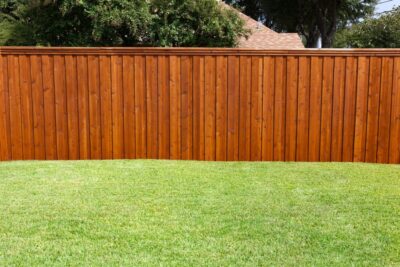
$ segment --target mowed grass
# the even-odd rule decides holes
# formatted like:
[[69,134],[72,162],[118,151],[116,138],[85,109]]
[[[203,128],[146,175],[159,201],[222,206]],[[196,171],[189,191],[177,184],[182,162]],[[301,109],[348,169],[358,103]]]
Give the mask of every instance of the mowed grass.
[[94,161],[60,162],[18,162],[0,163],[0,265],[97,266],[271,266],[302,266],[306,265],[321,266],[357,266],[361,265],[390,266],[400,265],[400,165],[309,163],[210,163],[175,161]]

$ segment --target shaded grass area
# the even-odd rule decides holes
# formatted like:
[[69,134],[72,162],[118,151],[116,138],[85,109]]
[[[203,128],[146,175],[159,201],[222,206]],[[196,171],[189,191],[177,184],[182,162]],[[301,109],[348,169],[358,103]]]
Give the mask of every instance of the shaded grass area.
[[74,265],[118,265],[217,266],[238,265],[242,266],[297,265],[400,265],[400,165],[391,165],[316,163],[211,163],[175,161],[96,161],[60,162],[20,162],[0,163],[0,265]]

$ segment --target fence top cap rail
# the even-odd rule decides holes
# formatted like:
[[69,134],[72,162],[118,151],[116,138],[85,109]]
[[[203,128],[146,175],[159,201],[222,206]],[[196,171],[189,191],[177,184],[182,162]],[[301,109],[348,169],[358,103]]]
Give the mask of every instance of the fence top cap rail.
[[263,50],[265,49],[252,49],[230,48],[171,48],[149,47],[26,47],[0,46],[0,54],[5,55],[90,55],[211,55],[258,55],[262,56],[275,55],[288,56],[286,55],[301,56],[385,56],[400,56],[400,49],[293,49],[289,50],[275,49]]

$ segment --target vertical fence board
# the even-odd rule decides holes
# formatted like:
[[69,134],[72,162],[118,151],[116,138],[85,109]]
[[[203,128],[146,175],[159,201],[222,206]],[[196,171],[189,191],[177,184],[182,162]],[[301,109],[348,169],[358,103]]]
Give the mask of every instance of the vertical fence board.
[[10,121],[9,122],[10,114],[9,96],[8,85],[8,73],[7,58],[0,55],[0,141],[1,139],[0,146],[0,160],[12,160],[11,150]]
[[8,75],[9,101],[10,107],[14,109],[10,113],[10,123],[11,135],[12,155],[12,159],[17,160],[23,159],[22,129],[21,99],[20,85],[19,74],[19,57],[13,55],[8,57]]
[[85,56],[79,56],[76,58],[77,70],[77,78],[78,100],[78,117],[79,139],[79,158],[83,160],[84,159],[91,159],[90,148],[90,134],[89,105],[88,72],[88,58]]
[[326,57],[325,56],[323,66],[322,90],[321,117],[321,129],[320,152],[320,161],[331,161],[331,146],[332,124],[332,105],[333,85],[334,63],[334,57]]
[[29,160],[29,159],[34,159],[35,150],[34,152],[34,141],[33,118],[32,95],[31,81],[30,64],[30,56],[19,56],[20,76],[21,103],[22,128],[23,148],[23,158]]
[[134,62],[135,66],[134,66],[135,100],[134,98],[135,106],[135,133],[136,157],[142,159],[147,158],[147,121],[146,88],[146,83],[145,79],[146,75],[146,64],[144,56],[135,56]]
[[309,123],[310,95],[310,58],[306,57],[299,57],[299,69],[298,88],[297,121],[297,131],[296,154],[296,161],[308,161],[308,157],[309,127]]
[[392,99],[391,122],[390,135],[389,158],[389,163],[400,163],[400,57],[396,57],[394,60],[393,77]]
[[204,160],[205,142],[204,134],[205,128],[204,121],[205,123],[205,115],[204,111],[205,105],[204,80],[204,57],[198,56],[193,57],[193,159],[198,160]]
[[272,161],[274,158],[274,113],[275,91],[275,57],[264,57],[263,90],[263,118],[262,141],[262,160],[267,161]]
[[134,57],[130,56],[123,56],[122,60],[123,68],[123,98],[124,116],[123,114],[124,122],[124,134],[125,158],[132,159],[136,158],[135,126],[135,91],[134,68]]
[[110,56],[100,56],[99,62],[100,66],[100,72],[99,70],[100,80],[100,97],[101,105],[100,103],[101,111],[101,128],[102,132],[101,136],[102,144],[102,159],[113,159],[113,140],[112,117],[112,105],[111,72],[111,60]]
[[354,149],[354,161],[361,162],[365,160],[366,131],[368,96],[369,65],[369,58],[361,57],[359,59],[358,70],[357,93],[356,103],[355,126]]
[[251,132],[250,136],[251,142],[251,161],[262,161],[262,123],[263,91],[263,57],[252,57],[252,61],[251,80],[252,80],[251,87]]
[[345,113],[344,122],[344,127],[345,131],[343,134],[343,145],[342,160],[348,162],[353,161],[355,126],[356,101],[357,95],[357,68],[358,62],[357,58],[353,57],[349,57],[346,59],[345,92],[345,100],[344,115]]
[[54,58],[54,76],[55,98],[56,121],[57,153],[58,159],[62,160],[66,160],[69,158],[68,131],[68,122],[67,95],[66,84],[65,61],[65,57],[57,55]]
[[239,130],[239,160],[250,161],[251,143],[250,137],[251,131],[251,70],[252,66],[251,57],[241,56],[240,59],[240,93],[239,97],[240,101]]
[[388,162],[389,158],[389,150],[390,128],[390,123],[392,98],[393,78],[393,58],[387,57],[382,58],[382,70],[381,87],[380,98],[379,113],[378,136],[377,159],[377,163],[383,163]]
[[285,57],[277,57],[275,62],[276,66],[275,77],[275,100],[274,120],[274,160],[279,161],[285,161],[285,138],[286,140],[285,131],[286,131],[285,126],[286,126],[285,119],[286,109],[285,111],[286,103],[286,66],[287,62]]
[[285,130],[286,134],[285,147],[285,161],[296,161],[296,152],[297,130],[297,120],[298,90],[298,57],[288,57],[287,62],[287,77],[286,100],[286,123]]
[[102,123],[101,110],[101,104],[100,81],[100,69],[99,58],[94,56],[88,56],[88,76],[89,98],[89,122],[90,154],[92,159],[102,159],[103,155],[102,150],[102,134],[101,127]]
[[368,97],[367,120],[367,127],[365,159],[368,162],[376,163],[377,153],[378,127],[379,113],[380,90],[381,84],[381,73],[382,59],[377,57],[371,57],[370,62],[369,88]]
[[157,65],[157,57],[153,56],[146,56],[146,94],[147,116],[147,129],[148,127],[147,136],[147,158],[156,159],[158,155],[158,139],[157,141],[158,133],[158,102]]
[[240,115],[239,104],[239,82],[240,84],[239,75],[240,66],[239,63],[239,57],[235,56],[229,56],[228,59],[228,97],[227,103],[228,107],[227,136],[227,160],[233,161],[237,161],[239,158],[239,120],[237,119]]
[[79,159],[80,152],[79,149],[80,146],[79,141],[79,121],[77,81],[77,73],[76,56],[66,56],[65,60],[66,68],[66,80],[67,102],[68,128],[68,136],[69,154],[69,158],[75,160]]
[[321,127],[321,119],[322,85],[323,57],[311,57],[311,76],[310,80],[311,84],[310,91],[310,117],[309,140],[309,161],[319,161],[320,157],[320,149]]
[[45,123],[44,130],[45,128],[46,151],[46,160],[54,160],[58,158],[57,146],[56,125],[55,100],[54,74],[54,56],[42,56],[43,87],[44,101],[44,113]]
[[124,144],[124,98],[123,83],[123,79],[122,56],[111,56],[111,94],[112,104],[112,132],[113,154],[113,159],[121,159],[125,157]]
[[32,55],[30,61],[31,62],[30,67],[31,78],[32,98],[33,128],[34,134],[34,159],[41,160],[46,159],[45,142],[44,123],[45,125],[44,112],[44,102],[43,87],[42,64],[41,57],[36,55]]
[[344,110],[345,90],[345,82],[346,60],[344,57],[336,57],[334,65],[334,75],[333,79],[334,83],[333,93],[332,120],[332,129],[331,160],[337,162],[342,161],[343,141]]
[[158,64],[158,84],[159,92],[158,90],[159,116],[158,124],[159,133],[158,131],[159,154],[159,158],[164,159],[170,159],[170,150],[169,152],[170,144],[170,99],[169,76],[169,58],[166,56],[160,56]]
[[192,66],[192,57],[184,56],[181,59],[181,122],[181,159],[188,160],[192,158],[192,152],[193,148],[192,141],[192,133],[193,127],[192,123],[193,107],[192,103],[193,99],[193,95]]
[[228,115],[227,88],[227,58],[222,56],[218,56],[216,60],[216,161],[227,161],[227,119]]
[[180,76],[181,70],[180,57],[175,56],[171,56],[170,61],[170,117],[171,115],[170,122],[170,159],[180,159],[181,155],[181,81]]
[[215,89],[216,84],[215,79],[216,64],[215,57],[211,56],[206,56],[205,59],[205,160],[215,160],[216,155],[215,144],[215,132],[216,128],[215,107],[216,94]]

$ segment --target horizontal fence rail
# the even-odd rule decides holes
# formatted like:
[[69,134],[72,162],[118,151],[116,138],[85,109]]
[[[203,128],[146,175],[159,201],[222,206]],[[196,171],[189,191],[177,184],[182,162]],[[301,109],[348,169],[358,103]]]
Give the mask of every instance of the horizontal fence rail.
[[133,159],[137,158],[233,161],[322,161],[400,163],[400,49],[320,50],[283,50],[128,48],[58,48],[0,47],[0,160]]

